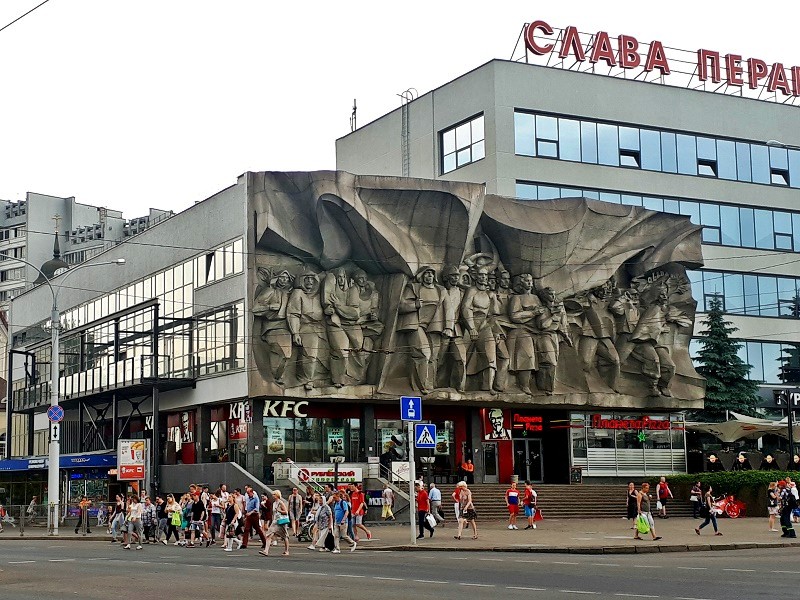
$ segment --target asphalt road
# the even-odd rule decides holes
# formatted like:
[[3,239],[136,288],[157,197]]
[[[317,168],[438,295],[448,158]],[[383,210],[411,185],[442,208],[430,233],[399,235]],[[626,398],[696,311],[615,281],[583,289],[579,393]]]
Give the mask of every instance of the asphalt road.
[[290,557],[283,557],[274,547],[269,558],[257,555],[257,545],[238,553],[225,553],[218,547],[192,549],[150,545],[141,550],[123,551],[118,544],[94,542],[64,542],[52,541],[0,542],[0,599],[28,600],[74,598],[118,599],[171,596],[191,589],[196,597],[238,597],[249,593],[311,598],[351,598],[372,594],[393,598],[497,598],[501,595],[520,594],[527,598],[659,598],[671,600],[746,600],[762,598],[797,598],[800,587],[800,558],[794,549],[599,556],[485,552],[402,552],[359,550],[338,555],[313,552],[295,544]]

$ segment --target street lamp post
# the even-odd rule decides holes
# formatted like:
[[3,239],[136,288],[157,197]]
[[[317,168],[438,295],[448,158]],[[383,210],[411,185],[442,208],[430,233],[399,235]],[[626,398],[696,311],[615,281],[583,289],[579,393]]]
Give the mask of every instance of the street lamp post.
[[[17,260],[33,268],[42,276],[52,295],[51,324],[51,362],[50,407],[59,406],[59,384],[60,358],[59,354],[60,334],[60,315],[58,307],[58,295],[68,277],[74,272],[83,268],[107,265],[124,265],[126,260],[122,258],[104,262],[81,264],[67,271],[57,286],[53,286],[50,279],[37,267],[24,259],[14,258],[9,260]],[[48,457],[48,503],[51,508],[48,512],[48,528],[52,535],[58,535],[58,525],[60,512],[60,491],[59,478],[60,456],[60,427],[59,434],[54,436],[51,427]]]

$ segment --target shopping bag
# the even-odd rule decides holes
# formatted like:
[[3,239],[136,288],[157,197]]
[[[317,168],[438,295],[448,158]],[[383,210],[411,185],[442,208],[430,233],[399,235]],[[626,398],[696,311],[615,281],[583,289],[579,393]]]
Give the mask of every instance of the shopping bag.
[[636,528],[639,534],[646,534],[650,532],[650,526],[646,516],[639,514],[636,520]]
[[324,545],[325,549],[329,550],[331,551],[335,549],[335,543],[334,534],[329,530],[325,539]]
[[536,509],[533,518],[534,522],[541,521],[543,520],[543,517],[541,509]]
[[431,528],[435,528],[437,524],[437,522],[435,518],[431,513],[427,513],[425,519],[428,524]]
[[659,499],[656,504],[656,506],[657,510],[661,510],[663,507],[663,505],[661,501]]

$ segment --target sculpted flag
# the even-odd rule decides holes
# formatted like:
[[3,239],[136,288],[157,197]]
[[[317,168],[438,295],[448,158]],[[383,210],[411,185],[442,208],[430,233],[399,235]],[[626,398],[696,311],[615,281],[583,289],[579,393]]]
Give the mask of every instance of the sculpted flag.
[[626,406],[685,408],[700,405],[704,382],[693,369],[687,350],[696,311],[685,269],[702,265],[699,229],[687,217],[578,198],[527,203],[485,194],[482,185],[392,177],[358,176],[343,172],[247,173],[250,241],[249,268],[254,320],[252,354],[256,368],[249,372],[250,396],[393,397],[411,390],[443,399],[492,401],[498,393],[522,401],[618,406],[620,397],[627,397]]

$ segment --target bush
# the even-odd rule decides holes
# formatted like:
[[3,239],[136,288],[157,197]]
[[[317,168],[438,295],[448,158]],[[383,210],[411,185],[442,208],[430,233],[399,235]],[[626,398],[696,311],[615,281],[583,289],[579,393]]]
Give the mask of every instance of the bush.
[[766,490],[770,482],[784,479],[788,476],[794,480],[800,473],[785,471],[767,471],[751,470],[751,471],[699,473],[673,476],[667,478],[670,484],[676,484],[692,486],[696,481],[700,481],[704,487],[710,484],[713,488],[715,496],[724,493],[738,494],[742,489],[753,489]]

